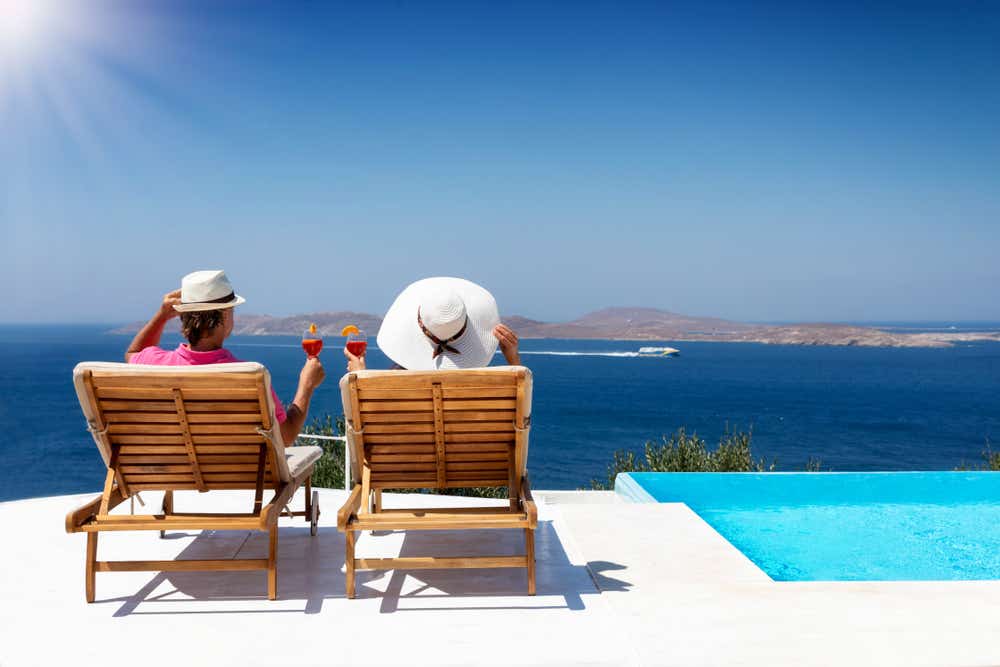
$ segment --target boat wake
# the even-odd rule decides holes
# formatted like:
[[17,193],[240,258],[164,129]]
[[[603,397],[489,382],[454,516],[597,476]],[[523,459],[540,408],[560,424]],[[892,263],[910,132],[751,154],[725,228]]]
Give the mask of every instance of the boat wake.
[[584,352],[562,351],[529,351],[521,350],[520,355],[536,355],[559,356],[593,356],[604,357],[627,358],[636,357],[640,356],[638,352]]

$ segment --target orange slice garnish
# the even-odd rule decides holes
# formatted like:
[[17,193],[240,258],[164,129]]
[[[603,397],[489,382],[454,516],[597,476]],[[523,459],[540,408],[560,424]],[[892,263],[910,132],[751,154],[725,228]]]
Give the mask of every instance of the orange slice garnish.
[[353,325],[348,325],[343,328],[340,334],[345,337],[351,334],[357,334],[361,332],[358,327],[352,324]]
[[316,324],[315,323],[311,323],[309,327],[309,330],[310,334],[316,334],[317,330]]

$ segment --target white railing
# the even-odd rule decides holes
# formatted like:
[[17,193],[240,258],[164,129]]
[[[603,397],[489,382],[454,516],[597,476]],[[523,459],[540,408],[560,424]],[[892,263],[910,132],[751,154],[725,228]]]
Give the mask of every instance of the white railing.
[[300,434],[297,439],[308,439],[334,441],[344,442],[344,486],[345,490],[351,490],[351,477],[350,458],[345,436],[330,436],[307,434]]

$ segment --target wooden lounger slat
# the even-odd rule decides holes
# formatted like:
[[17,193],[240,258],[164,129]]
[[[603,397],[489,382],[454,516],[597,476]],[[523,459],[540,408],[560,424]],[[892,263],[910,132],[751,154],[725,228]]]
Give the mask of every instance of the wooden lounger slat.
[[445,433],[476,433],[480,432],[503,433],[514,433],[513,421],[463,422],[454,423],[449,421],[445,425]]
[[367,423],[365,429],[366,436],[386,434],[433,434],[434,430],[433,421],[433,415],[431,415],[432,419],[428,422],[401,424],[393,424]]
[[508,468],[508,463],[506,460],[494,461],[483,460],[471,461],[453,461],[449,459],[447,466],[448,476],[451,477],[453,473],[460,473],[463,471],[489,471],[498,470],[506,472]]
[[514,440],[514,432],[480,432],[478,433],[446,433],[446,443],[452,444],[467,443],[490,443],[508,445],[513,444]]
[[409,462],[420,463],[434,463],[437,457],[433,454],[379,454],[381,455],[372,454],[368,458],[372,465],[399,463]]
[[406,488],[425,489],[434,488],[436,477],[424,479],[398,479],[381,481],[373,480],[371,485],[385,488]]
[[461,452],[454,452],[449,447],[448,456],[448,462],[501,461],[506,464],[510,455],[505,451],[492,451],[467,453]]
[[435,438],[433,433],[419,434],[392,434],[388,435],[382,434],[368,434],[366,431],[366,441],[372,445],[385,444],[434,444]]
[[449,412],[456,411],[508,410],[513,410],[516,405],[516,401],[512,399],[485,399],[479,400],[467,399],[465,400],[452,400],[444,402],[444,409]]
[[260,442],[252,443],[224,444],[211,444],[202,442],[201,439],[196,439],[195,446],[196,450],[200,456],[206,454],[243,454],[254,453],[259,452]]
[[[148,444],[130,444],[122,445],[119,450],[121,456],[136,455],[140,454],[147,455],[156,455],[161,454],[167,456],[171,455],[186,454],[186,449],[183,445],[163,444]],[[195,442],[195,449],[199,456],[210,454],[218,455],[235,454],[245,455],[254,454],[259,450],[259,443],[251,443],[231,445],[220,445],[202,444]]]
[[511,442],[496,441],[498,442],[476,442],[472,443],[452,442],[446,440],[446,446],[449,453],[500,452],[508,452],[511,446]]
[[[153,423],[178,424],[176,413],[115,411],[105,411],[107,424],[138,424]],[[259,416],[255,413],[196,413],[188,415],[189,424],[254,423],[259,423]]]
[[434,462],[427,463],[413,462],[406,463],[378,463],[372,465],[372,474],[376,477],[384,473],[400,471],[428,472],[437,470]]
[[[171,388],[167,387],[152,388],[121,386],[112,386],[108,387],[99,387],[94,391],[99,399],[148,400],[172,400]],[[255,400],[256,392],[254,388],[234,388],[230,389],[210,388],[187,388],[184,393],[186,400]]]
[[[161,464],[147,464],[136,464],[122,465],[118,468],[122,473],[128,475],[152,473],[189,473],[193,471],[190,464],[179,465]],[[258,468],[256,460],[249,463],[233,463],[229,462],[210,464],[205,464],[202,460],[200,467],[203,474],[226,472],[256,472]]]
[[[153,435],[131,434],[121,435],[110,435],[112,443],[123,445],[144,445],[148,446],[160,444],[165,445],[184,445],[186,441],[184,435]],[[234,434],[230,436],[212,435],[192,435],[194,446],[215,444],[222,445],[250,445],[255,446],[264,441],[263,436],[256,434],[252,435],[242,434]]]
[[512,410],[483,410],[481,411],[460,411],[449,414],[449,423],[453,425],[469,422],[493,422],[509,424],[513,424],[516,412]]
[[[436,379],[433,374],[425,373],[402,372],[397,374],[389,381],[385,381],[386,375],[365,377],[358,376],[357,383],[360,390],[390,388],[394,389],[429,388]],[[485,388],[497,386],[505,387],[510,386],[510,378],[494,372],[475,369],[469,369],[448,379],[449,387],[481,387]]]
[[506,471],[486,470],[475,471],[473,470],[463,470],[459,471],[449,471],[448,476],[448,483],[451,484],[461,482],[461,486],[471,487],[478,485],[473,482],[486,480],[492,483],[503,483],[505,486],[508,482]]
[[[250,483],[244,482],[213,482],[211,485],[211,490],[251,490],[247,487],[252,487],[254,479]],[[130,488],[134,491],[160,491],[165,490],[164,483],[141,483],[130,484]],[[169,484],[169,488],[173,490],[197,490],[197,488],[193,483],[181,482]]]
[[[127,411],[135,413],[160,413],[167,412],[176,414],[174,403],[170,401],[147,401],[115,400],[104,400],[99,403],[104,411]],[[188,411],[192,413],[220,412],[227,413],[257,413],[258,409],[257,403],[253,401],[193,401],[186,405]]]
[[437,485],[437,476],[434,470],[429,470],[417,473],[399,472],[382,472],[378,473],[372,472],[371,479],[373,484],[381,482],[419,482],[423,484],[423,488],[429,488]]
[[[179,423],[175,424],[169,424],[157,423],[153,424],[139,423],[112,423],[109,427],[108,433],[113,435],[124,434],[132,434],[155,435],[160,434],[179,435],[181,427]],[[238,423],[226,424],[200,424],[196,423],[190,425],[190,430],[193,435],[247,435],[256,436],[258,427],[253,424]]]
[[383,424],[401,423],[413,425],[420,425],[433,422],[433,412],[407,412],[385,413],[372,412],[365,414],[365,419],[366,425]]
[[[183,454],[172,455],[144,454],[120,455],[119,462],[121,466],[130,466],[148,464],[160,464],[164,465],[187,464],[187,457]],[[199,455],[199,460],[203,465],[216,464],[257,464],[257,455],[231,454],[229,455]]]
[[433,400],[406,400],[404,401],[360,401],[360,413],[394,412],[433,411]]
[[405,444],[376,444],[368,447],[367,450],[371,455],[384,454],[396,454],[400,455],[405,454],[434,454],[435,448],[433,444],[419,444],[415,445]]
[[[515,387],[499,386],[484,386],[480,387],[446,387],[443,391],[444,400],[466,398],[479,399],[488,398],[493,399],[516,398],[516,391]],[[359,389],[359,397],[360,401],[378,400],[419,399],[426,400],[430,397],[429,387],[416,389]]]

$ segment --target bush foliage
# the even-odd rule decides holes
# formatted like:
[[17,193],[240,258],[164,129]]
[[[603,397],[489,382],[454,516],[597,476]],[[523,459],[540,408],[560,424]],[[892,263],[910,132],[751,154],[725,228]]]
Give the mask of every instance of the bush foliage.
[[[590,487],[596,490],[609,490],[614,488],[615,477],[622,472],[768,472],[776,470],[776,463],[752,456],[752,430],[734,431],[727,428],[716,448],[710,451],[705,440],[695,433],[688,434],[683,427],[671,436],[662,436],[661,442],[648,441],[641,455],[631,450],[615,450],[604,480],[591,480]],[[344,443],[339,441],[315,440],[300,437],[295,444],[320,444],[324,455],[317,461],[313,477],[313,486],[325,488],[344,488]],[[474,488],[455,488],[438,491],[433,489],[392,489],[387,491],[399,493],[440,493],[450,495],[492,498],[507,498],[508,487],[478,487]],[[316,418],[302,430],[302,435],[344,436],[344,419],[327,414],[320,418]],[[988,440],[983,453],[983,463],[976,465],[962,463],[956,470],[1000,471],[1000,452],[994,452]],[[810,457],[805,466],[805,471],[818,472],[823,469],[819,458]]]
[[[341,441],[318,440],[300,437],[296,441],[296,445],[318,445],[322,447],[324,453],[315,465],[312,481],[315,487],[343,489],[345,484],[344,473],[344,455],[345,443]],[[329,413],[321,418],[316,418],[302,429],[301,434],[306,435],[343,436],[345,432],[343,416],[335,418]]]
[[[775,469],[775,463],[767,463],[763,458],[755,459],[751,451],[752,431],[732,431],[727,428],[720,440],[716,449],[710,450],[703,438],[694,433],[688,434],[683,427],[671,436],[663,436],[661,443],[647,442],[643,454],[639,455],[629,450],[619,450],[615,452],[605,480],[591,480],[591,488],[598,490],[609,490],[614,488],[615,477],[621,472],[769,472]],[[818,470],[820,463],[811,459],[810,464]]]
[[993,452],[990,441],[987,439],[984,449],[982,453],[983,463],[976,465],[969,465],[964,462],[955,469],[959,471],[1000,471],[1000,452]]

